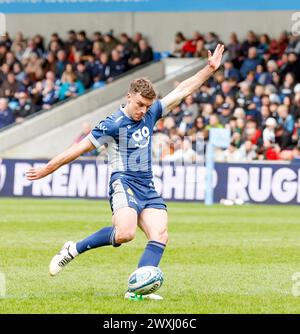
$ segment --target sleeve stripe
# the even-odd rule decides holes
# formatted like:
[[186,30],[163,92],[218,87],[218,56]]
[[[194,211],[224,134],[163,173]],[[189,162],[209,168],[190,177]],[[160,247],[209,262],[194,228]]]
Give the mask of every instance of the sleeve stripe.
[[101,147],[100,146],[99,142],[97,140],[92,134],[91,132],[86,138],[90,140],[93,145],[97,148]]

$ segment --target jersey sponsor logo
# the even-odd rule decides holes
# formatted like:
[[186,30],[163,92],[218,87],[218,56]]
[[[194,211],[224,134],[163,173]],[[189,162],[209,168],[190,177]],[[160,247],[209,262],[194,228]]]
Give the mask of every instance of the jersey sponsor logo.
[[6,177],[6,166],[3,164],[2,163],[1,158],[0,160],[0,192],[3,189]]
[[128,194],[132,196],[134,196],[134,195],[133,191],[129,188],[128,187],[127,192]]
[[105,126],[103,122],[99,122],[101,123],[97,126],[101,132],[102,131],[104,134],[106,130],[107,131],[108,130],[106,126]]
[[143,148],[147,147],[150,141],[150,132],[148,127],[146,126],[145,126],[141,129],[139,129],[135,131],[132,135],[133,140],[136,142],[134,147]]

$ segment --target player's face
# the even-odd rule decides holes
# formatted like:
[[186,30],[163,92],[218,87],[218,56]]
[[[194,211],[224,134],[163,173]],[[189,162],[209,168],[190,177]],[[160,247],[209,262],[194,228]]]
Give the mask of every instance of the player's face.
[[132,94],[128,93],[127,98],[128,103],[127,104],[128,108],[127,108],[129,116],[135,121],[140,121],[145,115],[147,111],[151,106],[153,102],[153,99],[149,99],[142,97],[140,93],[136,94]]

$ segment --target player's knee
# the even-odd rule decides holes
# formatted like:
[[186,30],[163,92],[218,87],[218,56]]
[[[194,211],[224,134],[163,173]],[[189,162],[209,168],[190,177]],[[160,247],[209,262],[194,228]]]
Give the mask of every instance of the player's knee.
[[167,229],[164,229],[160,231],[159,232],[156,237],[155,239],[157,239],[155,240],[166,245],[168,242],[168,233]]
[[135,231],[130,231],[120,230],[116,232],[115,239],[116,243],[120,244],[128,242],[134,239],[135,235]]

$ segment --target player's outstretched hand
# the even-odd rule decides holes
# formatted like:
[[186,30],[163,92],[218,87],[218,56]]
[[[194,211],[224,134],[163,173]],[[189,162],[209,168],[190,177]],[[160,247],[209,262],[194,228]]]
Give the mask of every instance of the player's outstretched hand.
[[220,66],[222,58],[222,55],[224,51],[224,45],[220,44],[218,44],[213,54],[212,54],[210,50],[208,52],[208,64],[214,71],[218,69]]
[[26,178],[31,181],[40,179],[41,178],[42,178],[48,174],[45,169],[46,168],[34,168],[32,167],[26,171]]

